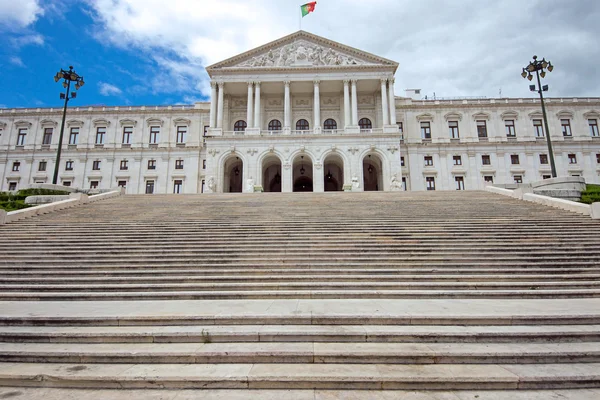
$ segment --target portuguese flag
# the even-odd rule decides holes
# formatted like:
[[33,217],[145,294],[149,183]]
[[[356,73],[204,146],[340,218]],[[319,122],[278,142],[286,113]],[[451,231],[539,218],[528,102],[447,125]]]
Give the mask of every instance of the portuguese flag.
[[315,0],[314,2],[310,2],[301,6],[302,17],[304,17],[310,13],[314,11],[317,3]]

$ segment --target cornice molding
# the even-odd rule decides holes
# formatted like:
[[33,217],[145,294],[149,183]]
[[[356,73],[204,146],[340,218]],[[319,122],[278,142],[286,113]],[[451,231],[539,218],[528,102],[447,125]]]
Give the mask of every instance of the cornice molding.
[[187,125],[187,126],[191,125],[192,120],[185,118],[177,118],[173,120],[173,122],[174,126],[181,125]]
[[428,113],[423,113],[418,115],[417,114],[416,119],[420,122],[427,122],[425,121],[433,122],[434,118],[434,117],[432,114]]
[[79,120],[75,119],[71,119],[72,120],[68,120],[66,123],[68,127],[74,126],[77,127],[81,127],[84,125],[84,121]]
[[518,112],[510,110],[509,111],[503,112],[500,116],[502,120],[508,120],[506,119],[513,120],[518,120]]
[[110,126],[111,122],[106,119],[102,118],[97,118],[99,119],[94,119],[92,122],[94,126],[94,127],[101,126],[106,126],[106,127]]
[[450,112],[446,114],[445,113],[444,117],[446,121],[453,120],[457,120],[461,121],[462,119],[462,114],[460,113],[454,112]]
[[19,120],[14,123],[15,126],[20,127],[24,127],[31,128],[32,124],[33,125],[31,122],[23,120]]
[[574,114],[572,111],[568,110],[560,110],[560,111],[556,113],[557,118],[560,119],[566,119],[564,118],[572,119],[574,118]]
[[472,117],[474,121],[481,120],[485,120],[489,121],[491,119],[491,115],[489,113],[483,112],[479,112],[474,114],[473,113]]
[[56,127],[58,126],[58,122],[54,120],[44,119],[39,122],[41,127],[47,127],[49,126]]
[[589,119],[591,119],[596,118],[596,119],[600,118],[600,112],[599,112],[595,110],[591,110],[583,114],[584,118]]
[[137,120],[129,119],[121,119],[119,122],[122,127],[125,126],[133,125],[134,127],[136,126],[138,122]]
[[148,127],[155,125],[158,125],[162,127],[164,124],[164,120],[159,118],[150,118],[146,120],[146,123]]

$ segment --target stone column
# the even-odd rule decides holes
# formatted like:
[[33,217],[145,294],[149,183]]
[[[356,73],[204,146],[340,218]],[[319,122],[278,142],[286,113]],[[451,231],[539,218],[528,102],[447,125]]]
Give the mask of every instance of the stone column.
[[315,133],[321,133],[321,127],[320,104],[320,81],[315,79],[314,84],[314,97],[313,110],[314,116],[313,120],[314,130]]
[[216,118],[217,96],[217,86],[216,82],[212,81],[211,82],[211,94],[210,115],[210,123],[209,121],[210,128],[215,128],[216,126]]
[[388,101],[387,83],[387,79],[381,79],[381,89],[382,111],[382,128],[387,125],[389,125],[389,118],[388,116],[389,112]]
[[217,116],[217,128],[222,128],[223,126],[223,112],[224,90],[224,83],[219,81],[218,86],[218,95]]
[[260,129],[261,127],[261,103],[260,94],[261,96],[260,87],[260,82],[255,82],[255,95],[254,116],[254,127]]
[[290,89],[290,81],[284,81],[284,130],[288,131],[291,127],[291,112]]
[[358,126],[358,110],[357,89],[357,80],[353,79],[352,81],[351,79],[352,99],[352,126]]
[[393,77],[388,80],[389,89],[389,116],[390,122],[389,120],[390,125],[396,126],[397,123],[396,118],[395,96],[394,91],[394,86],[395,80]]
[[253,125],[253,82],[248,82],[248,89],[247,94],[248,92],[247,107],[247,127],[252,129]]
[[352,125],[351,120],[350,101],[349,84],[349,80],[344,80],[344,126],[347,127]]

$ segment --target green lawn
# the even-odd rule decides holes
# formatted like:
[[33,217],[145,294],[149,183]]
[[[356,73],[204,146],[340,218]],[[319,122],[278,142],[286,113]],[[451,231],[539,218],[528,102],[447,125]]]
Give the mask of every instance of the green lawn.
[[42,189],[27,189],[16,192],[0,192],[0,208],[8,212],[31,207],[31,205],[26,205],[24,202],[26,197],[30,196],[39,195],[68,195],[70,192]]
[[583,203],[590,204],[594,202],[600,202],[600,185],[594,185],[588,184],[586,188],[586,191],[582,192],[582,196],[581,201]]

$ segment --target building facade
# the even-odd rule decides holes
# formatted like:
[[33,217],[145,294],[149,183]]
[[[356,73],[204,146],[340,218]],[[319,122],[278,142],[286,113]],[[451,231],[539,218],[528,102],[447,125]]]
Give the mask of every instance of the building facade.
[[[398,64],[392,61],[301,31],[206,68],[211,80],[211,101],[188,106],[132,107],[72,107],[68,109],[58,183],[86,189],[105,189],[123,185],[128,193],[171,193],[333,191],[458,190],[481,189],[488,184],[532,183],[551,176],[545,135],[552,135],[558,176],[583,176],[588,183],[600,183],[600,98],[552,98],[547,100],[549,132],[545,131],[539,99],[472,99],[422,100],[416,91],[407,91],[405,98],[394,94],[394,77]],[[0,109],[0,191],[17,190],[31,183],[51,183],[63,109]]]

